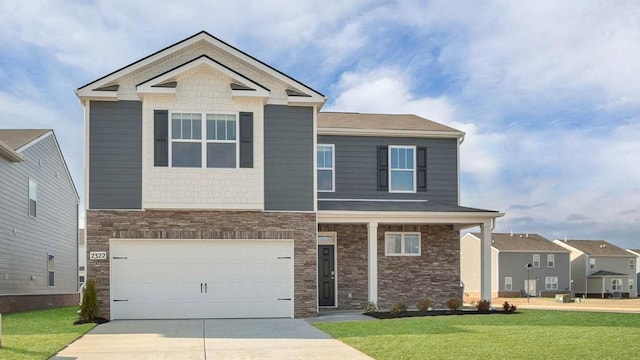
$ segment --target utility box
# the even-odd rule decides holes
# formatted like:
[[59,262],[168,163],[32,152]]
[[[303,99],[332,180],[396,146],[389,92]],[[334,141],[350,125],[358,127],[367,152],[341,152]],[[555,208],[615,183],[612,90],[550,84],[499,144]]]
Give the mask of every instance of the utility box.
[[569,294],[556,294],[555,297],[556,302],[561,303],[569,303],[571,298],[571,295]]

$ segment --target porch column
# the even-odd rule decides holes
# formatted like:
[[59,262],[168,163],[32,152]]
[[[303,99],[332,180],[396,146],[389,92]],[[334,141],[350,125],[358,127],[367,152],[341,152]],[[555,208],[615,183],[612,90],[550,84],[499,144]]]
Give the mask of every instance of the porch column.
[[377,281],[378,277],[377,252],[377,240],[378,236],[377,232],[378,224],[377,222],[369,222],[368,225],[368,301],[376,304],[377,306],[378,300],[378,292]]
[[485,222],[480,225],[481,229],[481,262],[480,277],[481,299],[491,301],[491,226],[491,222]]

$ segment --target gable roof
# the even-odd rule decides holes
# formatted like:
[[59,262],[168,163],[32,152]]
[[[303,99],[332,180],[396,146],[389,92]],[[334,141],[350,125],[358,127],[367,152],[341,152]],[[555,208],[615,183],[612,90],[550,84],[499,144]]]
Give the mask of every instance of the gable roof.
[[19,152],[22,148],[44,135],[51,131],[47,129],[0,129],[0,155],[13,162],[20,162],[24,160],[22,156]]
[[113,97],[113,91],[117,91],[117,87],[112,82],[125,75],[141,68],[189,46],[197,43],[203,41],[249,64],[275,78],[291,86],[295,92],[313,101],[325,103],[326,97],[318,91],[246,53],[217,38],[205,31],[202,31],[187,38],[177,42],[145,57],[110,73],[86,84],[76,90],[77,97],[93,96],[105,96],[105,93],[112,92],[108,96]]
[[[492,247],[502,252],[549,252],[568,253],[571,252],[555,244],[551,241],[538,234],[532,233],[513,234],[509,233],[492,233]],[[480,233],[472,233],[472,235],[480,239]]]
[[639,255],[637,256],[640,256],[640,249],[626,249],[627,251],[632,252]]
[[392,135],[395,133],[399,136],[412,134],[414,136],[427,135],[433,137],[443,137],[460,138],[464,137],[464,132],[412,114],[373,114],[349,112],[319,112],[317,117],[318,133],[325,135],[346,135],[351,133],[355,135],[376,135],[383,134]]
[[634,256],[621,248],[614,245],[606,241],[602,240],[565,240],[564,243],[588,255],[595,256],[612,256],[629,257]]

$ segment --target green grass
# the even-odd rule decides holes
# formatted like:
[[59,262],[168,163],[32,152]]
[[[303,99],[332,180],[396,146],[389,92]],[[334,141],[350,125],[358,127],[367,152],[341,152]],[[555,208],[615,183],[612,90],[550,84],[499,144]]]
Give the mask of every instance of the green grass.
[[95,326],[95,324],[72,325],[78,318],[76,313],[77,307],[60,308],[2,315],[2,348],[0,348],[0,360],[47,359]]
[[335,323],[317,323],[315,326],[347,344],[377,359],[588,359],[627,359],[638,358],[640,351],[640,314],[626,314],[550,311],[523,310],[520,314],[506,315],[442,316],[438,317],[410,318],[361,322]]

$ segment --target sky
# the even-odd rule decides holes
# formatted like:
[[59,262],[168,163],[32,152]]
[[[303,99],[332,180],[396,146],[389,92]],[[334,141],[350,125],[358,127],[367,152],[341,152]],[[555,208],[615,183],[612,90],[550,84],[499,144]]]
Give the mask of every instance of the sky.
[[411,113],[460,129],[467,134],[461,148],[461,205],[503,211],[494,231],[538,233],[550,239],[604,239],[625,248],[640,248],[640,5],[638,1],[541,0],[533,1],[476,0],[462,1],[387,1],[347,0],[328,3],[315,1],[213,1],[118,0],[100,1],[30,0],[5,0],[0,3],[0,128],[53,128],[79,191],[83,195],[83,113],[73,90],[134,61],[203,30],[244,51],[321,92],[329,98],[323,110],[387,113]]

